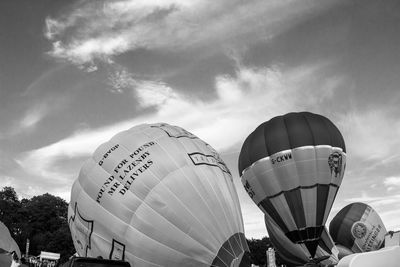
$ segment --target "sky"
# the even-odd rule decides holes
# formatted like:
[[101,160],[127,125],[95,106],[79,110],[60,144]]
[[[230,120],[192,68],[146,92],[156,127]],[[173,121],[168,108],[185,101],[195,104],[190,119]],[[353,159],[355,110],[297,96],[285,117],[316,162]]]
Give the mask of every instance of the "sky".
[[207,142],[219,152],[231,170],[241,204],[247,238],[260,238],[267,235],[262,214],[243,189],[238,172],[238,156],[244,140],[260,123],[289,112],[308,111],[324,115],[337,125],[345,139],[347,151],[346,172],[328,221],[345,205],[358,201],[368,204],[378,212],[388,230],[400,230],[400,72],[400,2],[396,0],[377,1],[365,0],[246,0],[190,0],[1,0],[0,8],[0,187],[12,186],[21,199],[49,193],[69,201],[71,186],[84,162],[98,146],[120,131],[142,123],[163,122],[183,127]]

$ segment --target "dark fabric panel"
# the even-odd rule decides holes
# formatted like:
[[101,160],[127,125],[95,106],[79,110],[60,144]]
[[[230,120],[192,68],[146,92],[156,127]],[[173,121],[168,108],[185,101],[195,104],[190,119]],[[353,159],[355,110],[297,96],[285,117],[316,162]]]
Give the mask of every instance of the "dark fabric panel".
[[[238,255],[248,250],[243,251],[240,245],[236,240],[245,239],[243,233],[237,233],[233,235],[227,240],[226,240],[219,250],[211,265],[211,266],[216,267],[230,267],[231,264],[235,257],[234,255]],[[242,259],[241,261],[241,265],[239,266],[246,267],[251,266],[251,262],[248,257],[249,257],[249,254],[245,254]]]
[[240,242],[239,240],[239,236],[235,235],[234,234],[233,238],[230,239],[230,243],[232,250],[232,252],[236,257],[242,253],[242,248],[239,242]]
[[313,143],[316,144],[332,144],[331,132],[331,128],[327,126],[331,124],[329,123],[325,123],[328,119],[322,116],[310,113],[304,113],[304,117],[309,128],[313,136]]
[[336,126],[326,117],[308,112],[300,112],[298,113],[289,113],[282,116],[275,117],[270,120],[263,123],[257,127],[255,131],[250,134],[243,144],[239,157],[239,174],[241,175],[242,171],[258,160],[281,151],[309,145],[329,145],[342,148],[346,152],[345,143],[342,135]]
[[[298,229],[305,228],[306,228],[306,224],[305,213],[300,189],[296,189],[284,193],[284,195],[288,204],[289,204],[290,211],[295,221],[296,225]],[[302,238],[307,239],[307,235]],[[294,205],[290,205],[291,204],[296,204]]]
[[304,242],[305,245],[310,253],[312,258],[316,257],[315,256],[316,251],[318,246],[318,240],[313,240],[315,241],[308,241]]
[[351,230],[352,222],[359,221],[368,206],[365,203],[353,203],[346,206],[340,210],[337,214],[332,220],[329,227],[329,231],[333,240],[338,243],[346,247],[351,249],[354,243],[354,238],[352,235]]
[[307,239],[312,239],[313,237],[318,236],[316,230],[318,229],[314,227],[310,227],[306,229],[306,233]]
[[[323,226],[319,226],[315,227],[308,227],[304,229],[301,230],[297,230],[285,233],[286,236],[294,243],[305,243],[306,240],[318,240],[320,237],[323,230]],[[308,235],[306,234],[309,233],[314,233],[314,235],[307,238],[301,238]]]
[[317,187],[317,201],[316,206],[317,204],[316,211],[316,225],[323,225],[323,221],[325,212],[327,205],[328,198],[330,185],[324,184],[319,184]]
[[283,150],[290,149],[290,144],[287,130],[285,124],[283,115],[272,119],[264,124],[264,137],[268,152],[268,155],[264,155],[264,157],[269,156],[273,154]]
[[251,136],[248,136],[242,146],[239,156],[238,163],[238,167],[239,175],[241,178],[243,170],[248,167],[252,164],[249,157],[249,145],[248,143]]
[[278,212],[273,205],[268,197],[267,197],[260,202],[259,205],[263,207],[265,211],[267,211],[269,215],[277,224],[280,228],[285,233],[289,231],[285,223],[281,217]]
[[275,233],[267,228],[269,235],[270,240],[279,255],[286,259],[290,259],[291,260],[285,263],[287,263],[297,265],[302,265],[306,263],[304,260],[298,257],[284,246],[283,244],[282,246],[282,241],[280,240],[272,233]]
[[224,261],[217,257],[215,258],[214,259],[211,266],[214,267],[230,267],[224,263]]
[[239,267],[247,267],[251,266],[252,262],[251,257],[251,255],[249,251],[246,251],[243,256],[241,261]]
[[[286,115],[285,114],[284,119],[285,125],[290,145],[290,148],[294,148],[303,146],[308,145],[313,145],[315,144],[313,132],[311,130],[306,119],[306,113],[290,113]],[[311,119],[315,119],[315,116],[312,116]]]
[[251,164],[252,164],[260,159],[265,157],[265,155],[269,155],[268,150],[268,146],[266,145],[266,141],[264,137],[264,133],[265,129],[262,125],[256,128],[256,129],[251,136],[249,140],[249,157]]

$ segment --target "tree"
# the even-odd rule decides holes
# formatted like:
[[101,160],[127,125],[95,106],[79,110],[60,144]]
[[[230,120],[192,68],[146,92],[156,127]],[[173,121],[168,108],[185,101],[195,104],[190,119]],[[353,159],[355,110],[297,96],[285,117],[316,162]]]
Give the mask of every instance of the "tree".
[[19,202],[18,197],[13,187],[4,187],[0,192],[0,219],[8,228],[10,232],[14,239],[20,235],[21,235],[22,231],[20,223],[22,218],[20,216],[22,215],[18,212],[21,207],[21,203]]
[[30,199],[22,199],[20,202],[15,191],[12,187],[4,187],[0,192],[0,219],[9,229],[11,234],[21,249],[25,248],[26,240],[30,238],[30,255],[39,255],[40,251],[56,252],[61,254],[61,262],[66,261],[74,252],[74,248],[68,225],[68,204],[65,200],[47,193],[39,196],[35,196]]
[[73,245],[68,225],[68,220],[67,216],[68,210],[68,204],[65,200],[47,193],[43,195],[36,196],[24,203],[22,208],[27,220],[26,230],[27,234],[31,241],[31,250],[32,254],[36,255],[43,251],[57,252],[62,254],[65,253],[69,256],[73,254]]
[[251,254],[252,263],[257,265],[264,266],[266,265],[266,251],[267,251],[269,247],[273,247],[268,237],[264,237],[260,240],[261,239],[255,239],[247,240]]

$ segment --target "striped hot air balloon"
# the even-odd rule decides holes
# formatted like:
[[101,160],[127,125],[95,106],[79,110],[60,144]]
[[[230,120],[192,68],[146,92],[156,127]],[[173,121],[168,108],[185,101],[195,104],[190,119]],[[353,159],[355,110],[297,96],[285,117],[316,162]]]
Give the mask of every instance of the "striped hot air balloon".
[[68,212],[70,228],[75,248],[80,256],[101,257],[129,261],[134,267],[147,266],[157,267],[162,266],[244,267],[250,266],[249,249],[245,239],[243,221],[238,198],[230,172],[215,150],[209,145],[194,135],[179,127],[166,124],[142,124],[117,134],[107,142],[99,146],[91,158],[87,160],[72,188],[71,199]]
[[346,248],[351,250],[353,253],[366,252],[380,249],[383,245],[387,231],[379,215],[372,207],[365,203],[355,202],[346,206],[340,210],[330,223],[329,230],[332,237],[337,243],[342,245]]
[[239,171],[242,182],[248,194],[264,213],[268,214],[285,234],[294,243],[303,243],[309,249],[310,255],[314,257],[321,234],[342,180],[344,173],[346,161],[346,150],[344,140],[339,130],[330,120],[323,116],[307,112],[298,112],[276,117],[259,125],[246,139],[241,149],[239,157]]

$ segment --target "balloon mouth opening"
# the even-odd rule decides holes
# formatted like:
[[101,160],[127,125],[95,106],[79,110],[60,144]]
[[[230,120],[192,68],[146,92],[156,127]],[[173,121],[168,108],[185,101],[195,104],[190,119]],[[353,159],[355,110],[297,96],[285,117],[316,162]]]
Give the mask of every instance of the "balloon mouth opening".
[[224,242],[220,248],[211,265],[211,266],[222,267],[227,267],[225,266],[234,267],[250,267],[251,265],[250,251],[247,244],[247,241],[243,233],[235,233]]

